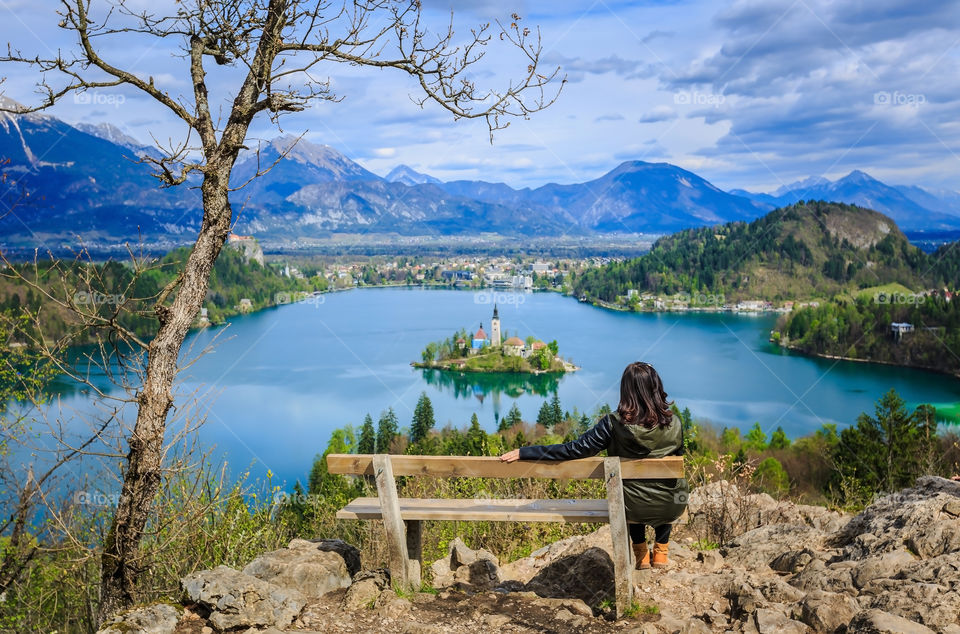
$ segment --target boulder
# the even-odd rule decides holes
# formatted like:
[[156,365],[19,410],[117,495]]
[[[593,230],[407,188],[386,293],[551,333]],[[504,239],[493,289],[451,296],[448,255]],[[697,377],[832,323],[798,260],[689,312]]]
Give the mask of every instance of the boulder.
[[340,540],[313,540],[293,539],[287,548],[265,553],[252,561],[243,569],[243,573],[275,584],[279,586],[299,591],[305,598],[314,599],[334,590],[349,587],[352,581],[352,576],[358,571],[360,558],[358,549]]
[[385,568],[371,571],[363,571],[355,575],[353,582],[347,590],[342,601],[342,607],[349,610],[353,610],[371,607],[376,601],[384,590],[390,587],[390,574]]
[[306,598],[297,590],[282,587],[224,566],[219,566],[215,569],[201,571],[188,575],[180,581],[186,598],[210,611],[209,621],[220,630],[243,627],[265,626],[286,627],[297,617],[306,603]]
[[851,567],[842,567],[828,566],[821,560],[815,559],[789,580],[790,585],[806,592],[818,590],[836,593],[856,594],[857,590],[852,580]]
[[407,599],[401,598],[392,590],[389,589],[382,592],[376,601],[374,606],[382,618],[395,620],[405,618],[409,613],[413,603]]
[[700,564],[701,570],[705,575],[720,570],[724,564],[723,556],[716,550],[699,551],[697,555],[697,560]]
[[789,550],[808,549],[815,550],[822,549],[824,532],[803,523],[765,525],[746,532],[730,541],[721,551],[727,565],[745,568],[749,570],[766,572],[770,570],[769,564]]
[[470,586],[472,590],[480,591],[489,589],[498,585],[500,581],[499,574],[499,568],[493,559],[479,558],[466,565],[463,565],[457,568],[453,575],[454,581],[460,583]]
[[805,624],[790,618],[782,612],[778,610],[767,608],[759,608],[753,614],[756,629],[759,634],[803,634],[810,633],[811,629]]
[[895,550],[866,558],[855,566],[852,572],[852,579],[855,585],[862,590],[873,579],[892,579],[899,575],[903,569],[913,563],[915,559],[911,554],[903,550]]
[[831,538],[830,545],[843,548],[846,559],[860,560],[872,556],[903,549],[904,544],[920,558],[926,559],[960,550],[960,518],[950,512],[960,498],[960,483],[935,476],[919,477],[915,486],[878,499],[851,520]]
[[809,548],[805,548],[800,550],[792,550],[784,552],[778,555],[769,563],[769,567],[778,572],[793,574],[798,573],[812,561],[819,558],[816,552]]
[[847,634],[934,634],[934,630],[913,621],[875,609],[862,610],[852,619],[847,628]]
[[183,610],[181,607],[163,603],[159,603],[136,608],[114,616],[112,622],[104,625],[96,634],[172,634],[175,630]]
[[531,604],[556,611],[566,610],[572,614],[590,618],[594,616],[592,608],[581,600],[577,599],[547,598],[537,597],[531,600]]
[[501,578],[505,580],[514,580],[525,584],[530,581],[545,568],[562,559],[577,556],[591,549],[600,549],[605,551],[609,554],[612,550],[612,544],[609,525],[605,525],[596,531],[587,535],[565,538],[535,551],[528,556],[501,566]]
[[855,598],[845,594],[827,592],[820,590],[814,590],[806,595],[799,603],[799,608],[795,616],[810,627],[816,632],[823,633],[834,633],[844,628],[858,611],[860,606]]
[[914,583],[901,580],[882,579],[872,582],[865,591],[870,590],[872,596],[860,598],[860,602],[866,608],[876,609],[923,624],[940,631],[950,625],[956,625],[960,614],[960,594],[947,586],[934,583]]
[[435,561],[431,566],[433,587],[438,589],[448,587],[457,583],[470,585],[479,590],[489,588],[497,585],[501,578],[498,558],[492,553],[484,549],[472,550],[457,536],[448,546],[448,557]]
[[587,604],[594,606],[615,597],[615,584],[612,560],[608,552],[600,548],[592,547],[579,554],[560,557],[542,568],[525,586],[526,590],[532,591],[543,597],[580,599]]
[[766,602],[762,594],[745,579],[742,577],[735,577],[730,581],[730,585],[726,592],[726,597],[730,602],[730,609],[731,615],[735,618],[744,618],[752,614],[760,607],[764,607]]

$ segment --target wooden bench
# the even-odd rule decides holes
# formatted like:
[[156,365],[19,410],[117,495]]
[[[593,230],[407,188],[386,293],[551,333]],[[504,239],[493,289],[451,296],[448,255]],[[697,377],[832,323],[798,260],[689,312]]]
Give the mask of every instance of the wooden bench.
[[[421,525],[422,520],[609,523],[611,528],[617,614],[622,614],[632,602],[632,551],[630,547],[624,508],[622,479],[658,479],[683,477],[683,458],[679,456],[655,459],[590,458],[560,462],[550,461],[504,463],[497,457],[330,454],[327,458],[328,472],[338,474],[375,477],[378,497],[357,498],[336,513],[337,519],[383,520],[387,537],[390,567],[394,582],[410,588],[419,588],[422,562]],[[604,479],[607,493],[607,499],[426,499],[398,497],[394,476],[574,479]]]

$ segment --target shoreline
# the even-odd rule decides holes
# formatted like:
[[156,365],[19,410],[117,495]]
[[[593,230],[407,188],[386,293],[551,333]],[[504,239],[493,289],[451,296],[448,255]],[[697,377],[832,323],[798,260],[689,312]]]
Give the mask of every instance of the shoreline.
[[867,359],[807,351],[792,345],[777,344],[768,338],[769,342],[779,346],[779,348],[807,357],[870,364],[883,365],[891,367],[908,368],[918,370],[922,370],[942,375],[949,376],[960,379],[960,371],[953,372],[929,366],[925,366],[912,364],[904,364],[887,361]]
[[557,370],[506,371],[504,370],[481,370],[464,368],[456,368],[427,364],[420,362],[410,362],[410,366],[417,369],[428,370],[434,370],[458,374],[477,374],[525,376],[531,376],[554,375],[561,376],[578,371],[582,367],[573,365],[573,369]]

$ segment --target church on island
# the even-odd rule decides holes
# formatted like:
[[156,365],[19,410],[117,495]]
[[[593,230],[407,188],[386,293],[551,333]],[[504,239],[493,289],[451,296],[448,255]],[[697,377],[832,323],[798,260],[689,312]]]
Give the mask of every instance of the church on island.
[[471,344],[471,352],[475,352],[481,350],[484,346],[497,347],[501,346],[501,328],[497,305],[495,304],[492,318],[490,323],[491,333],[489,338],[481,323],[478,330],[474,335]]
[[530,336],[524,340],[517,336],[508,336],[503,329],[497,305],[494,305],[492,317],[487,330],[482,322],[474,333],[461,329],[451,338],[430,343],[422,350],[421,360],[410,363],[415,367],[430,369],[452,370],[457,372],[518,373],[569,372],[579,369],[571,362],[559,357],[556,341],[547,344]]
[[[504,354],[510,356],[517,356],[525,358],[548,346],[543,342],[538,340],[533,342],[528,346],[523,340],[516,336],[510,337],[503,342],[501,324],[497,305],[495,304],[490,325],[490,335],[485,331],[481,322],[480,327],[473,336],[470,345],[469,354],[475,354],[486,348],[502,348]],[[467,343],[464,339],[457,339],[458,348],[463,349]]]

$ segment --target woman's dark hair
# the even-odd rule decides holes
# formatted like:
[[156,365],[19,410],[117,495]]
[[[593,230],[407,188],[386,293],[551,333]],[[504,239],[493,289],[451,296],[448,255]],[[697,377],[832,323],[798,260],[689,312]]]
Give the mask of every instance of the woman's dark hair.
[[642,362],[633,362],[626,367],[621,378],[620,399],[617,411],[623,423],[628,425],[639,424],[650,429],[656,425],[667,427],[672,419],[671,402],[667,402],[667,395],[664,390],[660,376],[650,364]]

